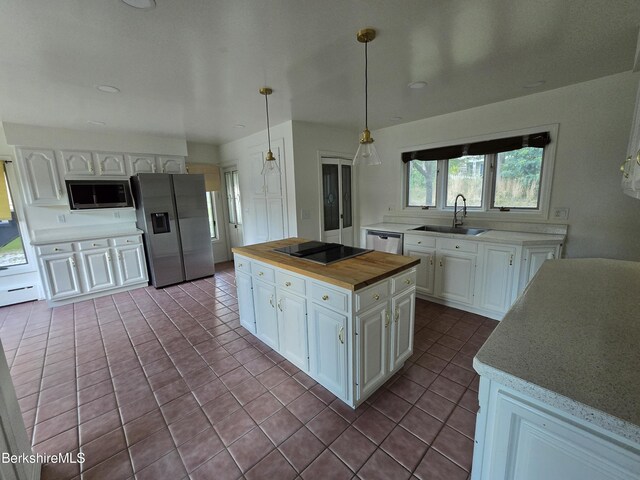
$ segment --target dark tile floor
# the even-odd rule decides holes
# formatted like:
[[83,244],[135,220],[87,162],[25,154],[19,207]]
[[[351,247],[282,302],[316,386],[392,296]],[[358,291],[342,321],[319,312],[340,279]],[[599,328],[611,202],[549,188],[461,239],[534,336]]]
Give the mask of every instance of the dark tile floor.
[[34,302],[0,309],[0,332],[26,426],[36,452],[85,452],[85,464],[48,464],[43,467],[43,479],[81,478],[86,479],[236,479],[344,479],[468,479],[471,465],[479,377],[472,370],[472,357],[497,323],[483,317],[419,300],[416,309],[415,352],[404,368],[360,408],[353,410],[239,326],[233,264],[219,264],[215,277],[162,289],[145,288],[51,309],[43,302]]

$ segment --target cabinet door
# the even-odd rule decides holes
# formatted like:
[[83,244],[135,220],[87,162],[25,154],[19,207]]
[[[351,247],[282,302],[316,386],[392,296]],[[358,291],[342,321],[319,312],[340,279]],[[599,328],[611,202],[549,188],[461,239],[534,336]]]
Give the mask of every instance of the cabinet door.
[[309,349],[310,371],[317,381],[337,396],[343,399],[347,398],[347,384],[348,380],[347,363],[347,316],[312,303],[309,321]]
[[276,305],[275,286],[266,283],[253,278],[253,294],[255,311],[256,335],[259,338],[269,346],[275,350],[279,350],[278,324],[277,320]]
[[479,289],[479,306],[483,308],[501,313],[507,312],[514,300],[514,282],[517,278],[516,271],[516,257],[517,251],[516,247],[503,245],[494,245],[486,244],[482,246],[482,267],[479,272],[480,276]]
[[236,270],[236,279],[237,295],[240,320],[241,325],[253,334],[255,334],[256,330],[253,295],[252,288],[252,280],[250,275],[243,273],[241,273]]
[[42,271],[46,281],[49,293],[49,299],[54,300],[80,295],[82,291],[80,280],[78,273],[75,254],[65,254],[61,255],[57,255],[42,257],[41,260]]
[[128,285],[148,281],[148,275],[143,246],[140,244],[136,245],[123,247],[118,247],[114,249],[117,260],[118,270],[118,285]]
[[97,174],[103,176],[127,176],[127,174],[124,155],[120,154],[100,153],[96,153],[96,158]]
[[156,160],[154,156],[144,155],[127,155],[127,161],[129,169],[132,175],[139,173],[156,173]]
[[299,368],[305,371],[309,370],[307,338],[307,317],[306,302],[305,298],[282,291],[278,288],[278,299],[277,303],[279,324],[278,324],[280,352],[286,358]]
[[64,204],[64,196],[58,174],[55,155],[52,150],[34,149],[18,149],[21,157],[25,173],[25,178],[27,189],[28,202],[33,205],[57,205]]
[[416,247],[407,246],[406,250],[404,254],[413,257],[420,259],[420,263],[417,267],[416,280],[416,285],[418,292],[430,295],[434,295],[434,283],[436,256],[434,250],[429,250]]
[[381,385],[386,380],[388,361],[390,315],[388,301],[356,316],[357,351],[356,356],[358,364],[358,400],[367,397]]
[[158,161],[160,169],[160,173],[174,174],[178,174],[185,173],[185,161],[183,157],[171,157],[159,156]]
[[476,259],[476,255],[459,253],[443,253],[438,253],[437,263],[438,265],[436,282],[437,288],[437,295],[442,298],[468,304],[473,304],[473,291]]
[[549,259],[553,259],[558,257],[559,246],[538,246],[534,247],[525,247],[523,254],[523,264],[520,285],[520,291],[524,290],[524,289],[532,279],[545,261]]
[[111,257],[110,249],[97,249],[83,252],[81,254],[84,270],[85,283],[87,292],[99,291],[116,287],[116,278]]
[[65,175],[72,176],[93,176],[94,174],[93,160],[91,152],[81,151],[59,151]]
[[283,202],[282,198],[267,198],[266,201],[267,213],[268,239],[270,241],[282,239],[285,237],[284,222]]
[[257,243],[269,241],[269,235],[268,212],[267,203],[265,197],[254,197],[253,200],[255,224],[256,229],[254,237]]
[[397,371],[413,353],[414,324],[415,312],[415,288],[411,288],[393,297],[391,301],[392,321],[391,326],[390,371]]

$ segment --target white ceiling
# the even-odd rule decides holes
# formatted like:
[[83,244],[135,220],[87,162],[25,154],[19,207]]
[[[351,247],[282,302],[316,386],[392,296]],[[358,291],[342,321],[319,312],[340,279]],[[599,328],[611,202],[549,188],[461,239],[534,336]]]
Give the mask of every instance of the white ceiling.
[[[291,119],[318,122],[360,130],[363,124],[363,46],[354,39],[357,29],[369,26],[378,29],[378,37],[369,47],[370,97],[369,126],[374,129],[511,98],[632,69],[640,20],[640,0],[157,0],[157,8],[141,12],[115,0],[0,0],[0,119],[11,122],[104,131],[123,130],[181,136],[190,140],[221,143],[265,129],[264,100],[257,91],[261,85],[271,86],[270,111],[273,125]],[[105,94],[94,89],[99,83],[120,87],[120,94]],[[408,82],[425,80],[430,85],[422,90],[408,89]],[[540,80],[547,81],[542,87],[527,90],[522,86]],[[107,122],[103,127],[86,124],[89,120]]]

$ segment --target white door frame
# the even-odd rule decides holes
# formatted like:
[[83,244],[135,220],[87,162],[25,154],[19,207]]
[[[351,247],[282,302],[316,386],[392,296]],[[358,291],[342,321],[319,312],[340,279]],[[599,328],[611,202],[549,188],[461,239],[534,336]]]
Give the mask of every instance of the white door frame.
[[[355,170],[353,164],[352,155],[345,153],[322,151],[318,151],[318,178],[319,212],[319,238],[322,239],[324,235],[323,189],[323,184],[322,171],[323,159],[332,160],[337,160],[340,167],[344,162],[348,162],[351,166],[351,186],[352,208],[352,226],[353,234],[352,245],[357,246],[359,242],[359,237],[356,233],[358,230],[356,223],[357,201],[357,197],[355,177]],[[342,218],[341,218],[339,233],[341,244],[342,242]],[[342,190],[341,182],[339,182],[339,190]],[[339,174],[341,179],[341,170],[339,167]],[[340,205],[342,205],[342,198],[340,198]]]
[[[230,215],[228,203],[228,195],[225,175],[227,172],[238,171],[238,184],[240,181],[240,171],[238,165],[234,163],[232,164],[221,165],[221,177],[222,188],[221,192],[224,197],[224,203],[223,210],[227,251],[227,258],[231,260],[233,259],[232,245],[231,236],[232,234],[230,226]],[[239,185],[238,185],[241,209],[243,208],[242,193]],[[243,221],[241,228],[244,229],[244,215],[242,211],[241,213]],[[242,235],[244,240],[244,230],[243,229]]]

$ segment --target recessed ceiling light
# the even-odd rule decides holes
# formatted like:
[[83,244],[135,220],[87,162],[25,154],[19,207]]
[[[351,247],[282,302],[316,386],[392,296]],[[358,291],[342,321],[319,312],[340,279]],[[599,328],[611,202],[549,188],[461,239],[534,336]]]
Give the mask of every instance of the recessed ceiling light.
[[408,84],[408,87],[412,89],[421,89],[427,86],[427,82],[423,81],[413,81]]
[[98,90],[105,93],[119,93],[120,89],[114,86],[106,85],[97,85],[96,88]]
[[523,86],[523,88],[527,89],[531,89],[539,87],[545,84],[547,82],[544,80],[540,80],[538,81],[532,82]]
[[155,0],[122,0],[122,2],[134,8],[145,10],[151,9],[155,8],[156,5]]
[[245,125],[243,124],[236,124],[235,123],[234,128],[236,128],[240,129],[245,128]]
[[101,121],[92,120],[88,120],[87,123],[91,125],[100,126],[105,126],[106,124],[105,122]]

